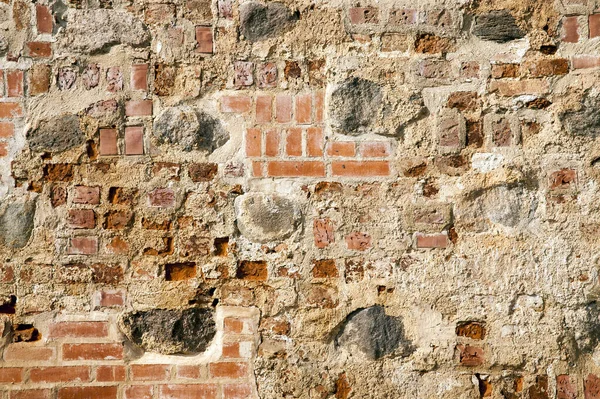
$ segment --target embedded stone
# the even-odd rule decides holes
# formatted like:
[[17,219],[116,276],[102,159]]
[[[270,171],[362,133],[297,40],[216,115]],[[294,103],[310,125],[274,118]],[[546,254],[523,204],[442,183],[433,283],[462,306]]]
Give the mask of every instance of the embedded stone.
[[194,354],[204,352],[214,337],[216,332],[215,322],[212,309],[190,308],[183,310],[158,309],[134,312],[123,315],[120,320],[120,326],[124,334],[134,343],[146,351],[169,355],[178,354]]
[[19,249],[26,246],[31,236],[34,226],[34,218],[36,207],[35,201],[31,200],[30,201],[9,203],[5,208],[0,218],[0,242],[6,247],[14,249]]
[[184,151],[201,150],[212,152],[226,143],[229,139],[229,134],[224,128],[219,120],[208,114],[188,106],[167,108],[155,119],[153,133],[164,143],[175,144],[181,147]]
[[365,355],[368,359],[376,360],[389,355],[407,356],[413,350],[411,342],[405,337],[402,318],[386,315],[383,307],[379,305],[375,305],[368,308],[356,310],[347,317],[341,330],[335,339],[336,346],[345,348],[350,353],[357,353],[357,351]]
[[252,2],[241,4],[240,9],[241,32],[248,41],[255,42],[279,35],[291,27],[298,18],[297,14],[291,12],[283,3],[275,2],[264,5],[260,3]]
[[566,129],[572,134],[590,136],[595,137],[600,135],[600,96],[593,95],[589,92],[586,92],[583,99],[581,100],[579,109],[567,111],[559,115]]
[[497,10],[485,14],[479,15],[475,18],[475,24],[473,30],[474,35],[484,40],[493,41],[499,43],[504,43],[513,40],[522,38],[526,35],[517,24],[514,17],[506,10]]
[[346,134],[353,136],[357,136],[367,132],[368,128],[372,127],[376,122],[382,103],[383,94],[380,86],[371,81],[355,77],[345,80],[333,93],[331,99],[331,112],[334,123]]
[[271,195],[260,193],[249,193],[236,198],[235,203],[237,226],[241,233],[243,235],[252,241],[262,243],[280,240],[287,238],[294,232],[301,222],[301,212],[295,203],[289,199],[278,195]]
[[55,118],[41,121],[35,129],[28,131],[27,138],[31,151],[41,152],[45,151],[52,152],[62,152],[80,145],[84,144],[85,140],[85,136],[81,129],[79,119],[77,115],[69,114],[64,114]]

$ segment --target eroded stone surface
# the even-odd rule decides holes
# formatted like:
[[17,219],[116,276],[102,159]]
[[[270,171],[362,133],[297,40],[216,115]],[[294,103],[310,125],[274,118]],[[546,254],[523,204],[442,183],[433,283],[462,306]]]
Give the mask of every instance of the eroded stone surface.
[[517,25],[514,16],[507,10],[500,10],[498,11],[492,11],[488,13],[479,15],[475,17],[475,25],[473,29],[473,34],[484,40],[488,40],[502,43],[521,38],[525,36],[525,33]]
[[53,119],[40,121],[36,128],[28,132],[28,137],[29,147],[34,151],[62,152],[77,146],[81,145],[85,142],[85,138],[80,126],[80,122],[77,115],[68,114],[64,114]]
[[266,242],[284,239],[290,236],[297,228],[301,218],[301,214],[297,205],[291,200],[281,196],[258,193],[250,193],[236,198],[235,203],[237,227],[243,235],[252,241],[259,242]]
[[28,201],[14,201],[5,206],[0,217],[0,238],[4,246],[13,249],[19,249],[26,246],[32,234],[34,223],[34,217],[36,208],[36,204],[33,199]]
[[241,31],[245,38],[253,42],[262,40],[279,35],[293,25],[294,21],[298,19],[283,3],[271,2],[264,5],[256,2],[250,2],[242,4],[240,10]]

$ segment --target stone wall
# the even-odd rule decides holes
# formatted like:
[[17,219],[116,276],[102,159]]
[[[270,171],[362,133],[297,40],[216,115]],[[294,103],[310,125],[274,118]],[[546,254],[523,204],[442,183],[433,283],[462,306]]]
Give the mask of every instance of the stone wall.
[[597,251],[600,247],[600,0],[279,0],[0,0],[0,399],[176,399],[307,398],[312,399],[411,398],[600,399],[600,277]]

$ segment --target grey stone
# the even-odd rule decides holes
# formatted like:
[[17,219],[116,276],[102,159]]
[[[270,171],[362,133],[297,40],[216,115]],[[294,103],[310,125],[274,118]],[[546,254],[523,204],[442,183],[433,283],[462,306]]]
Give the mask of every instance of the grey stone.
[[243,235],[252,241],[262,243],[284,239],[290,236],[295,230],[301,222],[301,213],[297,205],[291,199],[276,195],[270,195],[262,193],[249,193],[236,198],[235,203],[237,226],[241,233]]
[[381,88],[378,84],[361,78],[354,77],[346,80],[332,93],[331,102],[331,114],[335,124],[346,134],[356,136],[368,132],[368,129],[373,127],[376,122],[381,109],[383,96]]
[[120,320],[120,326],[123,332],[132,342],[148,352],[153,352],[163,354],[194,354],[204,352],[215,335],[216,331],[213,310],[204,308],[191,308],[183,310],[158,309],[134,312],[123,315]]
[[386,315],[383,307],[379,305],[375,305],[368,308],[356,310],[347,317],[341,330],[335,339],[335,343],[337,347],[343,347],[353,354],[359,352],[365,355],[368,359],[376,360],[389,355],[407,356],[413,351],[413,347],[411,343],[404,335],[404,330],[402,318]]
[[252,2],[241,4],[240,9],[241,32],[247,40],[254,42],[276,36],[291,28],[294,22],[298,19],[298,15],[290,11],[284,4],[277,2],[269,3],[265,5],[260,3]]
[[574,111],[568,111],[561,114],[560,117],[567,131],[572,134],[596,137],[600,135],[600,96],[592,95],[588,90],[585,94],[581,102],[581,109]]
[[475,18],[475,24],[472,32],[476,36],[484,40],[495,41],[493,42],[502,43],[517,39],[523,38],[526,34],[517,25],[514,17],[506,10],[497,10],[485,14],[479,15]]
[[16,249],[22,248],[26,246],[31,236],[34,226],[34,217],[36,208],[36,204],[34,200],[8,203],[0,217],[0,240],[5,247]]
[[153,132],[155,136],[165,143],[175,144],[181,147],[184,151],[201,150],[211,152],[225,144],[229,139],[229,134],[222,125],[219,120],[204,112],[188,106],[181,106],[166,109],[155,119]]
[[61,36],[61,46],[71,52],[79,52],[89,54],[108,52],[111,47],[118,44],[123,44],[135,47],[141,47],[149,44],[150,36],[147,28],[143,23],[128,12],[110,9],[76,10],[70,9],[68,13],[68,22],[65,30],[65,34]]
[[84,144],[85,140],[85,136],[80,127],[79,119],[77,115],[69,114],[64,114],[55,118],[41,121],[35,129],[28,131],[27,136],[28,143],[31,150],[39,152],[45,151],[52,152],[62,152],[80,145]]

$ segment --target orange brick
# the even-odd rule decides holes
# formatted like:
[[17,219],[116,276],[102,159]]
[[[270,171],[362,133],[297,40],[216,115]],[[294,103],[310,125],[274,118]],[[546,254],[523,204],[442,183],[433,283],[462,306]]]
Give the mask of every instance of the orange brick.
[[75,366],[73,367],[54,367],[36,368],[30,370],[30,381],[36,383],[45,382],[49,383],[62,382],[73,382],[77,381],[82,382],[86,382],[90,380],[90,371],[88,366]]
[[225,333],[236,334],[241,334],[243,330],[244,325],[243,321],[235,318],[225,318],[224,321],[224,331]]
[[7,102],[0,102],[0,118],[12,118],[19,117],[23,116],[23,109],[19,103]]
[[247,399],[252,397],[252,393],[253,389],[251,384],[225,384],[223,387],[224,397],[228,399]]
[[292,97],[288,95],[278,95],[276,98],[276,121],[279,123],[287,123],[291,121],[292,115]]
[[125,391],[124,399],[152,399],[153,397],[154,387],[150,385],[132,385],[134,386],[129,386],[125,388],[124,393]]
[[223,358],[239,358],[240,356],[240,351],[239,342],[233,342],[231,343],[225,343],[223,344],[222,355]]
[[258,161],[253,161],[252,164],[252,176],[255,177],[262,177],[263,175],[263,164],[265,163]]
[[159,381],[168,379],[170,372],[170,365],[162,365],[150,364],[148,365],[131,365],[131,376],[132,380],[137,381]]
[[423,234],[417,234],[416,236],[417,244],[417,248],[443,248],[447,247],[448,243],[448,236],[445,234],[438,233],[440,234],[431,234],[427,235]]
[[251,111],[252,99],[247,96],[225,96],[221,98],[221,112],[226,113],[245,113]]
[[162,399],[217,399],[217,385],[213,384],[181,384],[179,385],[164,385],[160,386],[160,393],[159,397]]
[[217,378],[242,378],[247,376],[249,369],[248,364],[244,363],[232,362],[219,362],[217,363],[211,363],[209,367],[210,377]]
[[147,75],[149,67],[148,64],[134,64],[131,68],[131,90],[147,90]]
[[307,129],[307,155],[311,157],[319,157],[323,155],[323,129],[319,127],[311,127]]
[[280,132],[276,129],[271,129],[266,131],[265,144],[266,146],[265,151],[265,155],[271,157],[275,157],[279,155],[280,145]]
[[54,351],[52,348],[35,346],[30,346],[30,344],[24,346],[20,344],[14,344],[7,347],[4,352],[4,360],[9,361],[46,361],[54,359]]
[[96,370],[96,381],[101,382],[110,382],[125,381],[126,374],[126,370],[124,366],[99,366]]
[[19,383],[23,380],[22,379],[23,369],[21,368],[8,367],[0,368],[0,383],[6,384]]
[[194,365],[181,365],[177,367],[177,376],[178,378],[189,379],[198,379],[201,377],[201,373],[200,366]]
[[272,96],[258,96],[256,100],[256,123],[267,123],[271,121],[272,115]]
[[49,338],[67,338],[65,337],[74,338],[99,338],[108,336],[109,327],[107,322],[89,322],[85,321],[83,322],[61,322],[50,325],[49,332]]
[[0,142],[0,157],[3,157],[8,155],[8,143],[4,142]]
[[37,4],[36,7],[36,17],[37,27],[38,33],[47,34],[51,34],[53,30],[53,20],[52,15],[48,6]]
[[353,157],[356,155],[355,146],[355,142],[331,142],[328,147],[328,155],[336,157]]
[[332,172],[334,176],[359,177],[363,177],[386,176],[390,175],[390,163],[386,161],[339,161],[332,163]]
[[54,396],[52,396],[52,389],[25,389],[27,390],[10,391],[10,399],[49,399]]
[[310,124],[312,120],[312,94],[305,94],[296,96],[296,122],[299,124]]
[[325,166],[323,162],[317,161],[272,161],[267,164],[267,175],[270,177],[325,177]]
[[152,116],[153,110],[153,104],[152,100],[139,100],[137,101],[134,100],[126,102],[125,107],[125,112],[126,116]]
[[23,88],[24,79],[24,75],[23,71],[19,70],[12,70],[6,72],[7,89],[7,97],[22,97],[24,93]]
[[63,344],[63,360],[118,360],[123,358],[123,344],[92,343],[87,344]]
[[318,91],[315,95],[315,122],[318,123],[322,123],[324,119],[324,103],[325,99],[324,97],[325,95],[323,91]]
[[287,130],[286,143],[286,154],[289,156],[302,156],[302,128],[291,128]]
[[76,386],[74,387],[65,387],[59,389],[57,399],[77,399],[90,398],[97,399],[117,399],[118,386]]
[[30,42],[26,44],[26,46],[28,51],[28,55],[35,58],[48,58],[52,56],[52,52],[51,43],[47,42]]
[[390,155],[390,147],[389,143],[385,142],[364,142],[360,144],[360,154],[364,157],[385,157]]
[[262,132],[258,129],[253,128],[247,129],[246,136],[246,155],[249,157],[257,157],[261,156],[262,150],[261,152],[262,144]]

